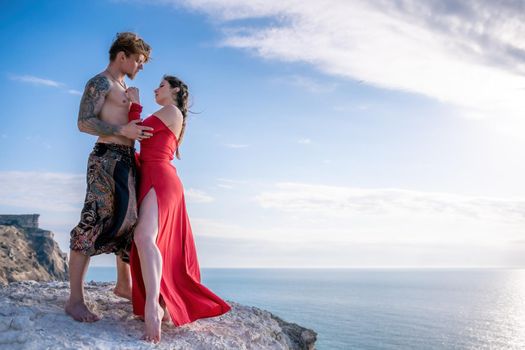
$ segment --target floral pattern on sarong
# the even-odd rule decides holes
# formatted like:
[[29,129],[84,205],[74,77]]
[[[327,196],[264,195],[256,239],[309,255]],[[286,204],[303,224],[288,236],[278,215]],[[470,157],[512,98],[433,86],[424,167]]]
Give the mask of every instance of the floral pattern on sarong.
[[87,176],[87,186],[85,199],[79,223],[71,232],[70,248],[89,256],[105,253],[115,253],[121,256],[123,261],[129,261],[129,252],[133,235],[133,231],[137,221],[136,186],[136,171],[134,161],[134,148],[118,145],[97,144],[88,159]]

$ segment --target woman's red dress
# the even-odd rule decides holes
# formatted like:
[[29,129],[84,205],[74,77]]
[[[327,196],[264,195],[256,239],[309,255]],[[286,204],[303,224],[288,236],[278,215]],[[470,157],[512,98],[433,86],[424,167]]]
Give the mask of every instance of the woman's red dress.
[[[157,197],[158,209],[158,234],[156,242],[161,254],[163,263],[160,287],[160,293],[174,324],[178,326],[191,322],[198,319],[216,316],[226,313],[230,310],[230,306],[206,287],[200,283],[200,271],[192,232],[186,209],[183,188],[175,168],[171,163],[178,144],[178,140],[171,130],[156,115],[151,115],[143,121],[142,125],[153,127],[153,136],[142,141],[139,159],[139,186],[137,202],[139,206],[150,189],[154,189]],[[137,315],[144,316],[145,301],[146,297],[139,256],[135,245],[133,243],[130,258],[130,263],[132,279],[132,296],[133,312]],[[130,110],[129,120],[140,118],[141,105],[133,104]]]

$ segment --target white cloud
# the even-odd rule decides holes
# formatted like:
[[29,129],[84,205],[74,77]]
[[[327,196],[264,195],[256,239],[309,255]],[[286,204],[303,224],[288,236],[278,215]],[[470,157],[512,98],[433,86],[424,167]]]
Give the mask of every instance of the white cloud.
[[37,211],[41,210],[57,212],[62,211],[79,211],[82,206],[85,193],[85,175],[77,174],[54,173],[48,172],[34,172],[4,171],[0,173],[0,205],[13,207],[24,208],[30,211]]
[[32,84],[38,86],[45,86],[49,87],[58,88],[68,93],[69,94],[77,96],[81,96],[82,92],[75,89],[71,89],[67,88],[66,84],[53,80],[38,77],[30,75],[11,75],[8,77],[12,80]]
[[322,240],[314,241],[275,242],[262,239],[227,239],[215,237],[197,236],[196,243],[199,250],[199,259],[202,267],[272,267],[276,268],[291,267],[413,267],[421,268],[428,267],[522,267],[525,263],[522,245],[512,245],[495,247],[474,245],[470,246],[462,246],[455,244],[384,244],[363,244],[345,241],[330,243]]
[[207,194],[203,191],[191,188],[185,190],[185,196],[188,200],[188,201],[196,203],[209,203],[214,201],[214,198]]
[[59,88],[65,86],[65,84],[60,82],[48,79],[41,78],[29,75],[24,75],[20,76],[14,75],[16,76],[11,76],[11,79],[16,81],[20,81],[26,83],[30,83],[36,85],[41,85],[46,86],[55,87]]
[[[43,172],[4,171],[0,173],[0,205],[24,208],[28,210],[61,211],[79,211],[82,206],[86,187],[84,174],[75,174]],[[185,190],[185,195],[188,201],[196,203],[209,203],[214,201],[214,198],[203,191],[191,188]]]
[[[490,116],[496,118],[513,117],[523,123],[522,102],[525,95],[525,63],[525,15],[519,2],[495,2],[489,1],[445,2],[406,0],[396,1],[335,0],[319,1],[277,0],[254,1],[228,0],[187,0],[182,2],[186,7],[208,14],[224,25],[223,45],[249,50],[261,57],[291,62],[306,62],[326,73],[364,82],[382,88],[400,90],[421,94],[454,106],[470,117]],[[264,25],[259,22],[251,26],[245,19],[270,19]],[[165,1],[161,2],[181,5],[180,1]]]
[[219,183],[218,185],[217,183],[217,187],[223,188],[229,190],[233,189],[233,186],[232,185],[224,184]]
[[298,87],[315,94],[320,93],[328,93],[334,91],[336,87],[336,84],[317,81],[311,78],[305,76],[297,75],[291,75],[289,76],[276,78],[272,81],[282,84],[286,84]]
[[[232,202],[217,201],[204,191],[191,188],[186,191],[188,201],[211,203],[209,209],[196,209],[190,219],[195,237],[206,246],[206,266],[431,266],[522,265],[523,226],[525,222],[525,198],[496,198],[392,189],[371,189],[286,182],[270,185],[247,181],[220,178],[218,183],[234,186],[245,186],[260,192],[253,201],[242,197]],[[42,227],[54,229],[63,249],[67,250],[68,232],[76,223],[84,199],[85,175],[42,172],[0,171],[0,206],[4,208],[18,208],[27,213],[41,213]],[[225,247],[219,255],[216,247]]]
[[507,245],[521,237],[525,220],[525,198],[495,198],[395,189],[373,189],[293,183],[278,183],[273,188],[262,192],[253,199],[265,210],[266,215],[273,217],[273,224],[265,234],[265,237],[277,240],[314,241],[322,238],[327,242],[346,242],[358,244],[390,244],[394,245],[419,244],[453,244],[467,247],[475,245],[494,246]]
[[226,147],[231,148],[237,149],[240,148],[246,148],[250,146],[247,144],[225,144]]
[[311,144],[311,139],[307,138],[302,138],[297,141],[300,144]]
[[191,220],[192,225],[192,229],[195,234],[213,237],[236,238],[247,237],[247,230],[241,225],[235,223],[220,221],[222,220],[213,220],[202,217],[193,217]]
[[81,96],[82,94],[82,92],[74,89],[68,89],[68,91],[67,91],[69,94]]
[[223,178],[217,178],[217,181],[224,183],[231,184],[239,185],[244,184],[246,184],[250,181],[244,180],[235,179]]
[[484,221],[489,220],[508,223],[525,223],[525,198],[513,199],[479,197],[444,193],[422,192],[399,189],[372,189],[293,183],[277,183],[274,191],[264,192],[256,196],[256,201],[264,208],[270,208],[292,213],[302,213],[310,215],[314,213],[318,216],[347,218],[359,215],[369,215],[385,217],[392,216],[414,217],[419,216],[436,216],[444,218],[465,218]]
[[232,185],[224,184],[219,183],[218,185],[217,183],[217,187],[219,187],[225,189],[233,189],[233,186]]
[[223,178],[217,178],[218,183],[217,186],[218,187],[226,189],[231,189],[235,188],[249,184],[249,182],[245,180],[238,180]]

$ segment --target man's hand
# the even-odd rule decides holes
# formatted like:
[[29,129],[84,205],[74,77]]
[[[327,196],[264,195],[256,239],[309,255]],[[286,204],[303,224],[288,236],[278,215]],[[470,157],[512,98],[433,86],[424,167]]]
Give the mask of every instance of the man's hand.
[[143,141],[141,140],[150,138],[153,134],[147,131],[153,131],[152,127],[137,125],[139,123],[143,120],[133,120],[128,123],[120,128],[119,133],[120,135],[124,136],[129,139],[134,140]]
[[130,101],[130,102],[140,104],[139,89],[135,87],[129,87],[126,91],[126,95]]

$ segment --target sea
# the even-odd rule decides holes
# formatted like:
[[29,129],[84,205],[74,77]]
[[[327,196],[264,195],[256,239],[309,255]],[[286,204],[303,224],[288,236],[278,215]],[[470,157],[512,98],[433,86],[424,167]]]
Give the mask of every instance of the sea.
[[[258,307],[269,311],[289,322],[293,322],[316,331],[318,335],[316,350],[371,349],[525,349],[525,270],[515,269],[242,269],[202,268],[201,272],[203,283],[223,299]],[[90,267],[86,280],[105,281],[115,281],[116,272],[114,267]]]

